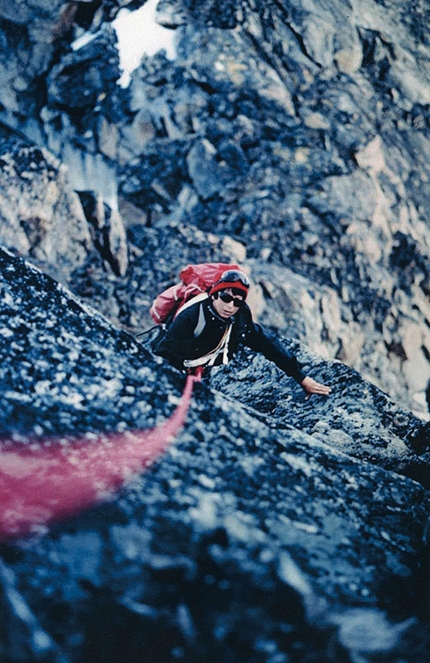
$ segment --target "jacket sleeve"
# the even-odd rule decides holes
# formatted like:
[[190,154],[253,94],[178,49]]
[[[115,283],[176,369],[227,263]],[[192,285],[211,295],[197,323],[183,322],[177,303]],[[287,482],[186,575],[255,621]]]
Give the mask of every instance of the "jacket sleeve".
[[253,350],[261,353],[269,360],[273,362],[283,371],[289,376],[296,380],[300,384],[307,375],[301,370],[301,366],[294,354],[285,349],[279,340],[274,336],[270,335],[259,325],[251,321],[246,344]]
[[192,355],[195,344],[195,340],[193,334],[196,322],[190,311],[183,311],[171,324],[168,328],[154,344],[152,349],[155,354],[161,356],[169,361],[173,366],[180,369],[184,368],[183,364],[184,360]]

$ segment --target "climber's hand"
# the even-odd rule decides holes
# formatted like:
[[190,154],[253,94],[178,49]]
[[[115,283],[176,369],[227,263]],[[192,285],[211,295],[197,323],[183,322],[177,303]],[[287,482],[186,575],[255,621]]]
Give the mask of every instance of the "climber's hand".
[[322,384],[311,378],[307,376],[301,383],[302,388],[306,391],[306,400],[309,399],[312,394],[315,394],[327,396],[331,391],[330,387]]

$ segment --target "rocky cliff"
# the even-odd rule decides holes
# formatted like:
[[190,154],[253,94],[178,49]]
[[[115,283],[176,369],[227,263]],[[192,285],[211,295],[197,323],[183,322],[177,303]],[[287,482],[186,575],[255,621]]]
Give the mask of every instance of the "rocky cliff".
[[122,89],[114,21],[121,2],[35,2],[0,2],[0,159],[1,325],[2,435],[6,446],[54,435],[149,428],[170,414],[183,386],[183,377],[154,359],[144,344],[137,344],[130,333],[149,326],[148,308],[154,294],[174,281],[183,264],[205,260],[238,261],[249,270],[253,283],[252,307],[259,319],[295,349],[311,374],[333,385],[331,398],[304,400],[300,390],[263,359],[246,353],[197,389],[187,426],[167,454],[108,503],[31,537],[2,544],[0,657],[6,661],[207,661],[364,663],[425,660],[428,655],[428,425],[430,334],[427,316],[430,289],[429,232],[426,214],[429,193],[428,135],[430,92],[429,3],[314,2],[159,0],[158,21],[175,32],[175,60],[162,54],[143,58],[128,87]]
[[[116,35],[111,23],[122,4],[115,2],[46,3],[40,0],[28,7],[19,1],[0,5],[1,120],[67,164],[70,185],[82,197],[89,228],[70,229],[71,243],[77,233],[90,234],[109,271],[104,275],[93,266],[69,281],[81,296],[92,297],[114,321],[134,327],[147,325],[147,303],[160,286],[172,282],[183,263],[212,256],[241,258],[250,269],[261,295],[261,314],[268,325],[303,341],[312,349],[350,364],[420,416],[428,419],[427,388],[430,375],[427,315],[429,283],[427,206],[429,186],[428,143],[428,109],[430,94],[427,2],[378,4],[372,1],[319,3],[246,2],[167,0],[158,4],[158,20],[176,33],[176,60],[167,60],[163,53],[143,59],[126,90],[115,84],[120,75]],[[37,239],[54,209],[51,200],[41,197],[49,209],[18,221],[20,235],[30,224]],[[6,227],[1,239],[9,246],[15,246]],[[28,188],[28,173],[14,186]],[[80,252],[69,255],[81,268]]]
[[[117,497],[46,529],[42,506],[30,536],[2,541],[0,567],[2,618],[0,649],[2,661],[144,661],[321,662],[424,661],[429,643],[428,606],[428,500],[430,455],[419,439],[421,421],[392,402],[385,394],[340,362],[328,362],[297,345],[292,346],[310,373],[333,384],[333,395],[305,401],[301,388],[261,358],[245,355],[198,386],[184,430],[149,470],[130,478]],[[3,453],[48,445],[68,454],[67,434],[86,433],[88,445],[97,434],[151,428],[171,415],[185,382],[182,375],[156,360],[146,348],[79,301],[49,277],[3,250],[0,254],[2,293],[0,306],[2,443]],[[29,467],[0,459],[0,492],[5,499],[4,477],[20,480]],[[14,495],[14,509],[19,509],[20,495]],[[91,470],[80,467],[85,477]]]

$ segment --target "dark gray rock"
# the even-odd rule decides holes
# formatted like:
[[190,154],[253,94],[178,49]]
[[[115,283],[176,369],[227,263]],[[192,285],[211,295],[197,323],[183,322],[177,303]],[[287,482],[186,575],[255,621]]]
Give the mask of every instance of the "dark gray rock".
[[[327,355],[346,361],[423,418],[428,418],[426,393],[430,377],[430,340],[426,319],[429,271],[427,252],[429,241],[425,212],[428,206],[428,119],[426,111],[430,97],[427,7],[400,3],[378,6],[369,0],[356,6],[268,2],[194,2],[170,0],[158,4],[158,21],[176,30],[177,57],[173,63],[162,54],[144,58],[126,90],[114,85],[120,74],[111,22],[122,4],[94,2],[63,6],[39,4],[13,14],[7,5],[0,7],[2,43],[0,57],[5,64],[0,96],[0,118],[50,150],[68,166],[71,185],[80,192],[91,191],[94,198],[110,208],[115,220],[115,233],[103,256],[116,274],[124,274],[127,266],[123,224],[129,227],[143,214],[148,227],[159,229],[159,262],[170,256],[163,280],[173,279],[182,266],[165,237],[176,235],[178,225],[202,230],[202,253],[210,231],[221,247],[226,236],[245,246],[244,262],[266,264],[268,272],[301,281],[310,309],[319,311],[319,333],[305,320],[297,323],[294,311],[285,308],[285,295],[275,283],[271,302],[280,313],[273,317],[267,306],[261,310],[281,332],[289,324],[299,339]],[[111,319],[148,321],[122,294],[129,288],[127,279],[109,285]],[[126,220],[117,215],[118,195],[139,209]],[[70,47],[86,28],[94,39],[76,51]],[[92,265],[93,282],[85,291],[98,291],[97,280],[106,276]],[[140,261],[132,249],[130,274],[137,274]],[[399,258],[402,235],[410,241],[406,257]],[[196,261],[192,250],[185,261]],[[151,284],[144,297],[152,297]]]
[[[428,452],[415,456],[409,438],[421,428],[420,422],[343,364],[328,363],[295,344],[310,373],[333,384],[333,393],[328,400],[315,397],[306,403],[300,388],[261,358],[243,357],[241,362],[215,371],[209,382],[198,385],[186,425],[165,456],[148,471],[136,477],[112,500],[32,537],[6,542],[1,547],[2,602],[11,617],[2,625],[1,652],[4,661],[137,661],[310,661],[397,660],[422,660],[429,642],[425,606],[428,504],[428,492],[419,482],[406,477],[414,462],[427,472]],[[185,378],[159,362],[141,345],[73,297],[49,277],[2,250],[1,255],[2,296],[0,300],[2,437],[24,446],[33,435],[122,430],[151,427],[171,414]]]
[[116,46],[117,41],[113,29],[109,26],[105,26],[97,36],[86,45],[79,49],[65,55],[57,65],[53,66],[47,78],[47,101],[50,108],[68,109],[73,117],[79,121],[79,114],[83,114],[86,109],[93,111],[102,98],[109,94],[113,94],[119,75],[119,55]]
[[93,243],[81,204],[76,193],[70,186],[64,166],[46,150],[24,141],[5,128],[0,128],[0,174],[2,185],[2,194],[0,198],[0,240],[3,245],[33,259],[58,278],[67,280],[75,269],[83,264],[93,248]]

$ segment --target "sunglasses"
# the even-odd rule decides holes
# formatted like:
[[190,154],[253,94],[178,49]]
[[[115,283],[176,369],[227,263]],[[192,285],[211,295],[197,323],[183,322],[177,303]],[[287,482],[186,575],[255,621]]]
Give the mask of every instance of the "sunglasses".
[[228,303],[233,302],[233,304],[236,308],[240,308],[245,302],[245,300],[243,299],[238,298],[234,297],[228,293],[223,291],[219,292],[219,297],[224,303]]

